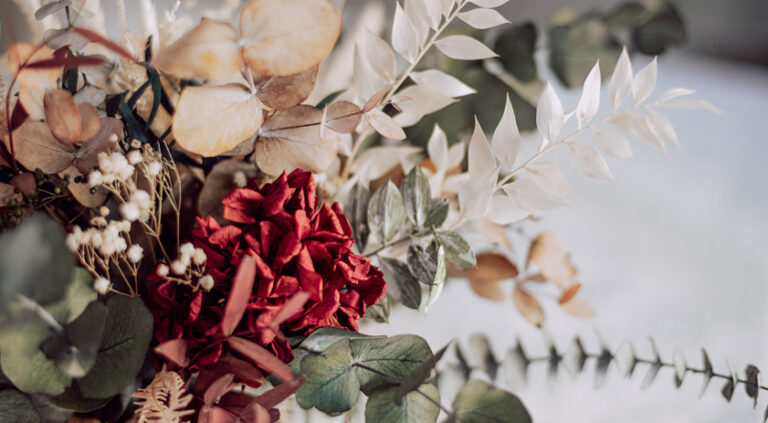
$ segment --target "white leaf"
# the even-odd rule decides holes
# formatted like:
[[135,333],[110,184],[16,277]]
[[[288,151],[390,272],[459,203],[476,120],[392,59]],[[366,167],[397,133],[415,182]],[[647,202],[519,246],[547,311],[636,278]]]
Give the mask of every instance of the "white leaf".
[[477,92],[454,77],[435,69],[431,69],[421,72],[413,72],[409,77],[417,83],[428,87],[448,97],[459,97]]
[[379,74],[385,81],[389,82],[394,81],[396,74],[396,62],[395,55],[388,43],[366,28],[363,32],[361,39],[358,43],[358,47],[361,51],[361,53],[371,68]]
[[538,130],[547,141],[554,142],[562,127],[564,115],[563,108],[560,100],[549,82],[541,95],[537,108],[536,121]]
[[[477,220],[477,231],[489,241],[495,244],[503,247],[511,251],[512,247],[511,243],[507,236],[504,226],[495,223],[485,218]],[[489,213],[493,206],[493,198],[489,207]]]
[[397,122],[379,109],[373,109],[364,115],[366,119],[373,129],[384,137],[395,140],[402,140],[406,138],[406,135],[403,130]]
[[607,129],[594,128],[593,131],[595,142],[600,149],[613,156],[619,158],[628,158],[633,156],[633,154],[628,140],[621,133]]
[[406,87],[397,94],[412,99],[398,104],[402,112],[395,116],[395,120],[403,127],[411,126],[417,123],[426,115],[437,111],[457,101],[440,93],[426,86],[417,84]]
[[492,150],[501,163],[511,169],[514,165],[515,160],[519,151],[520,135],[516,122],[516,118],[508,95],[507,95],[504,112],[494,132],[491,143]]
[[578,170],[589,176],[595,178],[612,180],[612,175],[604,159],[597,149],[589,145],[581,143],[567,143],[568,149],[568,158],[570,163]]
[[392,47],[409,62],[413,63],[418,54],[419,44],[419,36],[415,27],[398,2],[396,4],[392,33]]
[[479,178],[472,178],[458,191],[459,204],[461,212],[461,217],[468,220],[478,218],[484,215],[488,209],[490,200],[495,190],[497,172],[489,172]]
[[458,16],[462,21],[475,28],[480,29],[486,29],[498,26],[510,22],[498,12],[496,10],[484,8],[477,8],[466,12],[459,13]]
[[448,155],[448,147],[446,135],[439,125],[435,124],[434,128],[427,145],[427,151],[431,160],[432,160],[435,166],[438,170],[447,168],[449,156]]
[[659,136],[653,130],[647,117],[634,112],[629,112],[625,115],[629,118],[628,121],[630,125],[630,132],[638,139],[652,148],[663,153],[665,151],[664,144]]
[[527,166],[526,169],[535,183],[544,190],[558,197],[563,197],[578,194],[571,186],[563,174],[555,164],[548,162],[542,162],[540,163],[533,163]]
[[364,56],[364,51],[359,44],[355,49],[353,60],[353,78],[357,97],[363,99],[367,99],[379,92],[392,81],[387,81],[379,71],[373,69]]
[[450,35],[438,40],[435,44],[442,53],[451,58],[459,60],[478,60],[498,56],[484,44],[477,40],[471,37],[463,35]]
[[440,0],[441,5],[442,13],[446,17],[450,15],[450,13],[455,5],[456,4],[456,0]]
[[576,115],[578,123],[578,128],[581,129],[585,123],[594,118],[599,108],[600,100],[601,77],[600,74],[599,59],[586,78],[583,85],[582,94],[576,109]]
[[471,179],[481,179],[489,172],[494,172],[496,168],[496,161],[486,137],[477,119],[475,119],[475,124],[474,131],[468,149],[468,169]]
[[650,63],[640,70],[634,78],[632,84],[632,90],[635,101],[635,105],[639,104],[646,100],[650,96],[654,89],[657,81],[657,58],[655,57]]
[[616,63],[612,77],[608,87],[608,94],[612,104],[613,110],[616,110],[627,97],[632,90],[633,83],[632,78],[632,68],[629,56],[626,47],[622,51]]
[[381,146],[367,149],[354,160],[352,167],[353,172],[365,182],[377,179],[383,176],[401,163],[403,158],[419,152],[420,148],[409,146]]
[[418,34],[419,45],[423,45],[426,40],[429,33],[430,26],[430,22],[424,1],[422,0],[404,0],[404,10],[416,30]]
[[423,0],[425,5],[430,22],[431,27],[436,30],[437,30],[442,19],[443,5],[442,0]]
[[470,0],[470,1],[478,6],[488,8],[495,8],[500,6],[508,2],[508,0]]
[[660,107],[681,109],[703,110],[712,112],[717,114],[721,114],[724,112],[710,103],[706,101],[702,100],[686,99],[681,99],[673,101],[669,101],[660,105]]
[[674,98],[682,96],[686,96],[695,93],[695,90],[692,90],[684,88],[673,88],[668,90],[661,94],[657,100],[657,104],[666,102]]
[[561,198],[553,195],[539,187],[532,179],[524,178],[505,186],[504,190],[514,199],[520,208],[529,212],[533,213],[550,210],[570,205]]
[[649,126],[653,133],[654,133],[665,143],[673,145],[678,148],[680,147],[676,132],[669,119],[662,114],[650,108],[646,108],[646,112]]
[[488,209],[485,214],[486,219],[498,225],[505,225],[523,220],[530,215],[530,212],[522,209],[514,198],[502,193],[496,193],[491,199]]
[[448,169],[460,166],[460,165],[463,160],[465,152],[465,146],[463,142],[459,142],[449,147],[448,156],[448,163],[446,167]]

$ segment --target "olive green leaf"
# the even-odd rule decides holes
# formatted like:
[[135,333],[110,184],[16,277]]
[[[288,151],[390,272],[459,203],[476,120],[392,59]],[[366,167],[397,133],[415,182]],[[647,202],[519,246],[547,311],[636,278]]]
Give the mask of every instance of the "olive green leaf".
[[[420,392],[413,390],[403,397],[399,406],[394,401],[397,387],[385,387],[378,389],[372,393],[366,404],[365,411],[365,417],[366,423],[428,423],[436,421],[441,410],[435,403],[440,401],[439,391],[433,384],[424,384],[418,388]],[[430,401],[425,395],[431,397],[435,402]]]
[[515,395],[497,388],[483,381],[473,380],[464,385],[457,395],[454,401],[452,415],[448,418],[448,423],[530,423],[532,420],[528,412],[522,403]]
[[29,399],[19,391],[9,389],[0,391],[0,422],[17,423],[36,423],[40,422],[40,418]]

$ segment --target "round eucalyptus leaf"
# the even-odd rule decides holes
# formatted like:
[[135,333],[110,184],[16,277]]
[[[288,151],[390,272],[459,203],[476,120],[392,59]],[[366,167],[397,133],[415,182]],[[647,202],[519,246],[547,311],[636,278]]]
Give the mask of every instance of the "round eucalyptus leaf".
[[18,391],[9,389],[0,391],[0,423],[36,423],[40,422],[40,418],[29,399],[25,395]]
[[439,403],[441,394],[433,384],[424,384],[419,387],[420,392],[412,391],[402,398],[401,406],[395,403],[395,393],[398,387],[388,387],[379,389],[373,392],[366,403],[365,412],[365,423],[425,423],[436,422],[441,409],[433,402],[428,399],[425,395]]

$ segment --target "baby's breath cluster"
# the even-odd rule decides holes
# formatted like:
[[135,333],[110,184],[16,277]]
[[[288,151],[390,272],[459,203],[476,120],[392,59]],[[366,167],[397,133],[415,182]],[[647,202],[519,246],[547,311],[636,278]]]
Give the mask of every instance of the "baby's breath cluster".
[[179,249],[179,257],[171,262],[170,266],[165,264],[160,264],[156,270],[158,276],[185,285],[189,285],[196,289],[201,289],[208,291],[214,286],[214,280],[210,275],[205,274],[207,257],[204,251],[200,248],[195,248],[192,243],[187,242],[181,245]]

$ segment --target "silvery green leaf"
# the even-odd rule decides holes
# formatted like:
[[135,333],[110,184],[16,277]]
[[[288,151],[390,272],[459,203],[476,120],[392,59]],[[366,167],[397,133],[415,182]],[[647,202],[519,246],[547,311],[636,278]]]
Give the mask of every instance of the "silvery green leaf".
[[381,264],[382,270],[387,277],[387,280],[396,282],[400,295],[400,300],[403,305],[413,309],[418,309],[421,303],[422,289],[418,281],[411,273],[407,264],[391,258],[381,257]]
[[657,59],[655,56],[652,61],[638,72],[633,79],[632,84],[632,91],[635,102],[635,105],[640,104],[650,96],[655,87],[657,79]]
[[633,81],[632,68],[628,52],[626,46],[622,51],[616,64],[608,88],[608,95],[610,99],[614,110],[616,110],[632,91]]
[[593,128],[593,134],[596,145],[602,150],[612,156],[619,158],[628,158],[634,156],[628,140],[619,132],[608,129],[598,128]]
[[572,378],[578,375],[584,368],[587,358],[586,352],[585,352],[581,341],[577,336],[563,354],[562,363],[566,371]]
[[525,387],[527,379],[527,369],[530,363],[523,348],[521,343],[518,341],[515,348],[510,348],[507,352],[504,359],[501,364],[500,368],[501,372],[504,376],[504,380],[507,386],[514,391],[517,391]]
[[[398,398],[397,394],[400,386],[383,387],[372,392],[365,405],[365,422],[370,423],[400,423],[421,422],[432,423],[436,422],[441,410],[437,404],[440,400],[440,394],[433,384],[428,383],[418,387],[418,393],[415,389]],[[433,400],[427,399],[425,395],[429,396]]]
[[569,161],[575,168],[588,176],[595,178],[602,179],[612,180],[612,175],[608,166],[604,159],[597,149],[587,144],[581,143],[566,143],[568,150],[568,157]]
[[435,234],[435,239],[445,250],[446,259],[450,262],[465,268],[471,268],[476,266],[476,260],[474,252],[471,248],[470,244],[462,237],[457,233],[445,231],[437,231]]
[[426,86],[442,94],[447,97],[459,97],[475,93],[476,91],[459,80],[454,77],[436,69],[431,69],[420,72],[415,72],[411,73],[410,78],[418,84]]
[[576,116],[578,124],[578,128],[580,129],[595,116],[599,108],[600,100],[600,94],[601,80],[599,59],[586,78],[583,85],[581,97],[577,105],[576,112]]
[[552,381],[556,378],[559,365],[562,359],[562,357],[559,353],[554,343],[550,343],[548,350],[548,361],[547,359],[548,366],[548,376]]
[[746,381],[745,386],[745,390],[748,396],[754,400],[754,409],[757,405],[757,400],[760,389],[761,378],[760,375],[760,370],[755,366],[750,364],[746,367],[745,371]]
[[371,196],[367,187],[359,183],[353,187],[348,199],[345,208],[345,214],[349,221],[355,243],[360,252],[364,251],[367,241],[369,233],[368,220],[368,207]]
[[399,2],[396,2],[396,6],[393,23],[392,34],[392,45],[395,50],[409,62],[413,63],[418,54],[419,46],[419,35],[413,23],[403,9]]
[[371,306],[366,309],[366,317],[370,317],[375,321],[381,323],[389,323],[390,307],[390,300],[388,295],[383,295],[377,303]]
[[659,371],[663,366],[661,358],[656,346],[655,342],[653,338],[649,338],[649,342],[651,346],[654,355],[653,362],[651,363],[646,375],[641,384],[641,389],[645,389],[650,386],[655,379]]
[[511,169],[514,167],[515,160],[519,151],[520,139],[520,135],[516,120],[515,114],[508,95],[507,95],[503,114],[494,132],[491,143],[491,149],[501,163]]
[[372,197],[368,206],[368,221],[369,229],[375,231],[380,241],[384,244],[394,239],[394,238],[402,228],[405,218],[405,210],[402,197],[396,186],[390,181],[380,187]]
[[633,344],[629,341],[624,341],[617,350],[615,354],[615,362],[620,373],[626,378],[630,378],[635,368],[638,361]]
[[650,108],[646,108],[647,122],[652,132],[660,138],[662,142],[672,145],[680,149],[680,146],[676,132],[672,124],[668,118],[662,114]]
[[527,166],[526,169],[535,183],[544,190],[558,197],[563,197],[578,194],[571,186],[557,166],[550,162],[535,162]]
[[445,221],[448,215],[449,209],[449,202],[447,198],[439,197],[441,198],[433,198],[431,201],[429,210],[423,226],[426,227],[440,227]]
[[423,227],[426,220],[432,204],[432,199],[429,181],[423,173],[421,166],[414,166],[403,181],[400,187],[405,205],[406,214],[413,224],[419,227]]
[[465,35],[449,35],[437,40],[435,44],[442,53],[451,58],[459,60],[479,60],[498,56],[484,44],[476,39]]
[[604,345],[601,346],[601,351],[597,358],[596,369],[594,384],[595,389],[599,388],[604,384],[606,377],[607,372],[609,368],[610,364],[613,359],[613,356],[609,349]]
[[443,246],[439,246],[437,249],[437,263],[434,281],[429,287],[428,297],[423,309],[423,312],[427,312],[431,306],[442,292],[445,284],[446,276],[446,265],[445,250]]
[[408,249],[407,260],[412,274],[421,282],[425,284],[430,285],[434,283],[437,269],[437,250],[424,249],[417,245],[410,245]]
[[686,361],[682,352],[680,349],[674,349],[672,357],[674,369],[674,379],[675,387],[678,388],[682,385],[685,375],[687,371],[687,366]]
[[401,405],[403,397],[407,394],[415,390],[431,379],[432,372],[438,362],[440,361],[450,345],[450,342],[438,351],[429,359],[415,369],[409,374],[403,378],[395,393],[394,400],[395,404]]
[[542,93],[537,106],[536,117],[537,128],[539,132],[544,138],[550,142],[554,142],[560,131],[564,122],[564,113],[562,103],[549,82]]
[[733,395],[735,391],[736,384],[738,383],[738,377],[735,371],[728,361],[726,361],[726,364],[729,369],[729,378],[723,387],[721,392],[726,401],[730,402]]
[[499,363],[495,357],[489,339],[484,335],[480,333],[474,333],[469,339],[469,346],[468,363],[471,368],[479,369],[489,376],[491,380],[495,379],[499,367]]
[[699,399],[703,396],[708,386],[714,375],[714,370],[711,362],[706,350],[702,348],[703,370],[703,380],[702,387],[699,394]]
[[48,16],[71,5],[71,0],[59,0],[50,2],[44,5],[35,11],[34,15],[36,20],[42,20]]
[[530,423],[532,420],[526,408],[518,398],[510,393],[496,388],[486,382],[478,380],[474,380],[469,382],[461,389],[453,403],[453,412],[447,421],[453,423],[498,422]]
[[477,8],[465,12],[459,13],[458,16],[462,21],[475,28],[482,30],[495,27],[510,22],[495,10],[486,8]]
[[321,327],[314,331],[301,343],[300,347],[315,353],[322,353],[326,349],[337,342],[342,339],[357,339],[380,338],[385,338],[385,336],[373,336],[360,333],[339,328],[331,327]]

